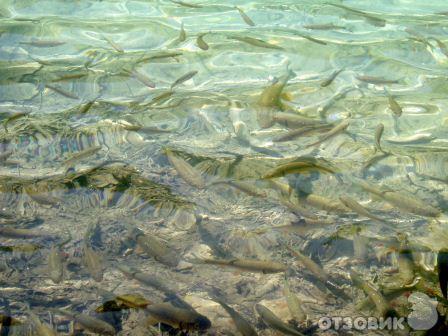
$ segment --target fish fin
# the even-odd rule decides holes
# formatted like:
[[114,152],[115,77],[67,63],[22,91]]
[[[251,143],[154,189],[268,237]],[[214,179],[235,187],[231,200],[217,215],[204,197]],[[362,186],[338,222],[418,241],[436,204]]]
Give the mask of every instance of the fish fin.
[[160,322],[160,321],[154,318],[153,316],[149,315],[148,315],[145,320],[144,323],[145,325],[152,326]]
[[145,251],[141,246],[137,245],[134,250],[134,253],[137,255],[145,255],[146,252]]
[[168,302],[173,306],[177,308],[189,310],[195,312],[195,309],[177,294],[175,293],[166,293],[165,296],[166,302]]

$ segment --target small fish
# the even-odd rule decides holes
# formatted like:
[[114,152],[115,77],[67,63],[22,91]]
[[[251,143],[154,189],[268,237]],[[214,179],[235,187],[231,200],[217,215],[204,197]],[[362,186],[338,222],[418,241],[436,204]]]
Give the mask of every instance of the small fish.
[[61,282],[63,275],[63,265],[61,256],[60,252],[57,247],[53,246],[52,245],[48,258],[48,273],[50,278],[53,282],[57,284]]
[[394,116],[399,117],[401,116],[403,112],[401,107],[395,99],[394,97],[388,94],[388,100],[389,106],[394,115]]
[[289,197],[284,195],[280,195],[279,198],[280,203],[285,206],[296,215],[300,217],[307,218],[317,219],[317,217],[310,211],[305,208],[297,202],[292,202]]
[[249,195],[263,198],[267,196],[266,192],[261,190],[252,184],[241,181],[227,180],[220,180],[218,181],[212,182],[212,183],[208,185],[221,184],[227,184],[248,194]]
[[377,163],[383,159],[391,155],[391,153],[389,152],[380,152],[380,153],[373,156],[364,163],[361,169],[361,171],[363,174],[364,175],[371,166]]
[[250,26],[255,26],[255,24],[243,10],[236,6],[235,8],[237,9],[242,18],[245,22],[247,24]]
[[205,181],[199,172],[192,166],[188,162],[177,156],[170,150],[166,148],[166,154],[168,159],[172,166],[176,169],[177,173],[181,176],[184,181],[197,188],[201,189],[205,187]]
[[218,302],[230,316],[234,322],[237,329],[243,336],[256,336],[258,335],[256,331],[252,325],[239,313],[231,307],[221,300],[215,298],[214,301]]
[[100,146],[94,146],[89,148],[88,148],[72,155],[71,157],[64,161],[64,165],[68,167],[72,166],[76,162],[95,154],[96,153],[103,148]]
[[265,274],[269,273],[273,273],[284,272],[287,268],[287,266],[281,263],[270,261],[259,260],[251,259],[200,259],[200,262],[208,264],[216,265],[229,266],[249,271],[256,272],[261,272]]
[[317,30],[327,30],[342,29],[346,29],[346,28],[342,26],[335,25],[332,23],[328,23],[330,24],[314,24],[304,25],[302,26],[306,29]]
[[183,2],[184,1],[174,0],[169,0],[173,3],[180,5],[184,7],[193,8],[202,8],[203,6],[195,4]]
[[331,97],[321,106],[319,106],[317,112],[318,110],[319,115],[322,120],[326,120],[328,110],[339,100],[343,98],[351,91],[355,90],[355,88],[351,87],[346,87],[337,92]]
[[429,40],[423,37],[424,36],[415,35],[414,36],[409,38],[409,40],[412,40],[423,44],[428,48],[432,49],[433,47],[429,41]]
[[437,259],[437,267],[439,282],[440,288],[444,298],[447,299],[447,295],[448,275],[448,249],[443,249],[438,252]]
[[165,294],[170,296],[175,295],[175,292],[167,286],[165,279],[158,278],[156,275],[144,273],[137,269],[122,265],[118,264],[115,266],[123,273],[127,276],[140,282],[143,284],[163,292]]
[[174,92],[170,90],[171,91],[168,91],[164,92],[157,96],[152,99],[149,103],[151,105],[166,99],[170,98],[173,94]]
[[209,49],[209,45],[205,42],[203,38],[206,34],[207,33],[203,33],[199,35],[198,36],[196,40],[197,45],[200,49],[204,50],[208,50]]
[[111,45],[114,50],[120,53],[124,53],[124,51],[121,46],[120,46],[117,44],[111,39],[106,36],[103,36],[104,39]]
[[93,100],[92,100],[86,103],[80,107],[79,112],[80,114],[84,114],[87,113],[96,101],[95,99]]
[[119,311],[126,309],[143,309],[147,307],[151,302],[140,295],[136,294],[130,294],[116,295],[100,288],[97,288],[98,295],[102,296],[104,299],[103,304],[95,309],[95,312],[100,313]]
[[340,196],[339,199],[343,205],[360,215],[382,223],[387,223],[386,221],[372,214],[360,204],[357,201],[350,197],[346,196]]
[[9,123],[20,118],[22,118],[30,114],[28,113],[22,112],[18,112],[16,113],[15,113],[4,120],[3,125],[4,127],[6,132],[8,132],[7,125]]
[[381,317],[388,317],[394,315],[395,313],[393,309],[387,302],[383,295],[368,282],[363,280],[360,276],[353,271],[350,271],[350,277],[354,285],[364,291],[366,295],[370,298],[375,305],[377,310]]
[[139,132],[147,134],[163,133],[167,133],[171,132],[170,130],[166,129],[157,128],[157,127],[137,125],[128,124],[124,124],[123,127],[125,130],[130,131]]
[[3,226],[5,227],[0,227],[0,237],[16,239],[28,239],[37,238],[50,237],[49,235],[45,233],[39,232],[29,229],[21,229],[17,228],[7,227]]
[[142,296],[138,294],[124,294],[122,295],[118,295],[115,299],[118,305],[133,309],[140,309],[145,308],[149,305],[153,303]]
[[384,27],[386,23],[386,21],[382,19],[378,19],[380,18],[369,16],[371,17],[366,17],[366,21],[371,24],[377,27]]
[[82,78],[88,76],[88,73],[83,69],[80,71],[75,71],[75,70],[62,74],[55,78],[50,81],[54,82],[58,82],[63,81],[74,80]]
[[169,247],[161,240],[157,237],[153,235],[145,235],[144,232],[136,228],[135,227],[131,233],[132,237],[136,242],[139,247],[149,256],[152,257],[158,261],[169,266],[176,266],[177,262],[169,253]]
[[101,256],[89,246],[85,243],[83,245],[83,260],[90,274],[95,281],[100,282],[103,280],[103,275],[104,271],[103,262]]
[[181,24],[179,36],[178,40],[179,42],[183,42],[186,40],[187,34],[186,36],[186,31],[184,29],[184,23],[182,22]]
[[137,294],[124,294],[120,295],[117,295],[115,299],[118,302],[130,308],[138,309],[139,308],[146,308],[151,302],[146,299],[142,296]]
[[264,306],[260,304],[255,304],[255,308],[257,312],[260,316],[263,321],[271,328],[280,332],[287,335],[300,336],[305,336],[304,334],[295,329],[291,326],[285,323],[281,320],[270,310]]
[[35,41],[25,42],[20,42],[20,44],[30,45],[36,47],[56,47],[64,44],[67,43],[63,41],[51,40],[33,40]]
[[272,139],[273,142],[283,142],[292,140],[300,136],[308,136],[314,134],[315,132],[326,131],[330,130],[333,126],[326,124],[317,124],[315,125],[309,125],[303,126],[299,128],[291,130],[284,134],[278,136]]
[[291,162],[282,164],[274,168],[265,174],[262,178],[264,179],[268,179],[280,177],[291,174],[304,173],[304,172],[317,171],[323,173],[328,173],[333,174],[337,172],[327,164],[324,161],[309,157],[303,157]]
[[160,303],[149,305],[145,310],[149,315],[145,322],[149,325],[153,325],[157,323],[163,323],[178,329],[190,331],[205,331],[211,327],[211,323],[208,318],[191,309],[178,308],[168,303]]
[[175,82],[171,84],[171,90],[176,86],[181,84],[187,81],[195,76],[198,72],[199,71],[194,70],[187,73],[178,78]]
[[47,66],[51,66],[54,64],[50,61],[48,61],[43,59],[39,59],[35,57],[30,56],[31,59],[36,62],[40,64],[41,65]]
[[79,313],[73,313],[66,310],[58,309],[57,308],[56,312],[73,319],[83,327],[88,330],[92,332],[96,333],[100,335],[109,335],[111,336],[116,335],[117,332],[113,326],[106,322],[102,320],[85,314]]
[[324,271],[325,270],[310,258],[306,256],[297,250],[285,245],[286,248],[295,256],[299,259],[299,260],[305,267],[307,269],[317,278],[323,282],[326,283],[330,278],[328,274]]
[[329,131],[326,133],[320,136],[317,141],[316,141],[306,147],[311,147],[320,144],[325,141],[338,134],[344,131],[349,127],[350,123],[351,122],[348,119],[344,120]]
[[361,81],[377,85],[386,84],[398,84],[399,82],[399,80],[393,80],[380,77],[376,77],[363,75],[356,75],[358,76],[354,76],[360,81]]
[[320,195],[314,194],[309,194],[305,195],[300,198],[305,203],[313,207],[318,208],[324,210],[328,212],[345,213],[347,212],[347,208],[343,206],[340,202],[335,201],[332,199],[327,198]]
[[422,216],[431,217],[438,217],[441,213],[439,209],[435,208],[428,204],[426,204],[422,201],[413,196],[406,195],[395,191],[383,190],[363,180],[357,179],[355,181],[360,187],[369,192],[373,194],[378,196],[388,202],[403,210]]
[[376,128],[375,131],[375,146],[376,150],[381,151],[379,152],[384,152],[382,148],[380,143],[382,135],[384,131],[384,125],[381,123],[379,123]]
[[6,245],[0,245],[0,251],[9,252],[15,252],[32,253],[41,249],[42,247],[38,245],[30,243],[22,243],[24,244]]
[[304,117],[303,116],[292,113],[282,112],[277,112],[272,114],[272,120],[281,124],[287,127],[313,126],[322,125],[322,123],[312,118]]
[[387,24],[385,20],[359,10],[348,7],[341,4],[336,4],[328,3],[328,5],[334,6],[348,11],[359,15],[363,17],[370,23],[375,26],[379,27],[383,27]]
[[42,323],[38,317],[33,313],[29,311],[28,315],[33,327],[34,336],[35,335],[40,336],[57,336],[58,334],[57,332],[53,330],[50,326],[45,323]]
[[282,196],[289,199],[293,191],[292,187],[288,184],[287,183],[283,183],[277,180],[275,180],[271,179],[267,181],[270,187],[276,191]]
[[174,58],[182,55],[182,52],[167,52],[161,51],[163,52],[158,52],[154,54],[142,56],[136,63],[143,63],[148,61],[152,61],[161,59],[170,58]]
[[[299,236],[306,237],[311,232],[315,232],[315,229],[328,227],[328,226],[333,224],[333,222],[329,220],[321,219],[323,220],[310,219],[303,217],[298,221],[295,221],[290,224],[275,226],[269,228],[272,230],[277,230],[286,233],[293,233]],[[258,229],[253,232],[260,233],[264,233],[270,230],[267,228],[262,229]]]
[[127,73],[131,75],[137,80],[146,86],[150,88],[155,88],[156,86],[156,84],[146,75],[137,71],[138,70],[133,70],[131,71],[124,71]]
[[345,68],[341,68],[341,69],[335,71],[326,79],[319,85],[322,87],[326,87],[330,85],[334,80],[344,69]]
[[279,152],[275,150],[270,149],[265,147],[257,146],[250,144],[249,143],[249,147],[254,151],[268,156],[280,158],[283,158],[283,155]]
[[312,37],[306,34],[304,34],[296,32],[294,34],[306,39],[315,43],[323,45],[327,45],[327,43],[326,42]]
[[264,48],[280,50],[284,50],[285,49],[281,47],[264,41],[263,40],[249,37],[233,36],[229,36],[226,38],[235,40],[246,43],[253,46]]
[[302,307],[302,304],[296,295],[292,292],[288,281],[286,277],[283,283],[283,292],[285,296],[289,311],[295,322],[299,323],[302,322],[306,321],[307,317]]
[[75,94],[65,90],[59,87],[48,84],[45,84],[45,87],[54,91],[68,98],[75,99],[79,99],[79,97],[75,95]]
[[406,137],[398,137],[386,139],[387,142],[394,144],[408,145],[409,144],[418,144],[427,143],[435,139],[435,137],[428,133],[418,133],[420,134],[416,134]]
[[[281,108],[281,96],[282,92],[288,81],[291,76],[290,71],[288,73],[282,76],[275,82],[270,85],[263,90],[257,102],[260,107],[273,108]],[[268,124],[272,123],[272,116],[269,116]],[[264,114],[268,114],[269,112],[262,109]]]

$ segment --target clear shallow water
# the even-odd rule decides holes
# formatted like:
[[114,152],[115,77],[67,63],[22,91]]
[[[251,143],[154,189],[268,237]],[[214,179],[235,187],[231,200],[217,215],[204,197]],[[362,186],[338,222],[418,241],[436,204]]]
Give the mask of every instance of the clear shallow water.
[[[2,151],[1,174],[2,228],[26,229],[46,235],[23,240],[23,234],[0,234],[2,311],[24,323],[10,332],[20,334],[27,328],[27,305],[45,322],[52,322],[60,333],[68,332],[69,322],[59,313],[46,314],[49,307],[85,313],[108,321],[122,334],[136,335],[146,311],[132,309],[114,313],[94,313],[108,295],[97,294],[98,288],[117,294],[139,294],[156,303],[165,300],[164,292],[123,275],[118,265],[131,266],[165,280],[171,289],[212,322],[208,334],[231,334],[237,332],[227,313],[212,299],[219,289],[221,298],[244,316],[264,336],[274,332],[263,324],[253,306],[261,302],[285,322],[291,319],[283,291],[285,273],[267,274],[201,263],[204,258],[271,260],[288,265],[287,278],[294,293],[301,299],[311,325],[322,316],[356,316],[366,293],[353,284],[349,271],[356,270],[376,288],[399,287],[405,294],[390,302],[402,317],[409,313],[406,295],[418,290],[442,301],[435,266],[436,252],[446,247],[447,151],[446,73],[448,54],[445,44],[447,16],[445,2],[383,1],[362,4],[355,1],[334,2],[365,13],[355,12],[320,1],[294,2],[199,2],[199,9],[167,1],[2,1],[0,36],[0,104]],[[314,170],[272,179],[263,178],[272,168],[302,157],[312,157],[332,167],[333,172]],[[317,285],[315,275],[285,248],[285,244],[315,258],[349,299],[342,300],[324,284]],[[290,120],[299,115],[315,125],[325,124],[329,128],[283,142],[275,141],[277,137],[299,127]],[[139,244],[134,227],[168,246],[155,261]],[[53,245],[63,258],[64,279],[55,284],[48,276],[48,256]],[[188,169],[167,159],[167,148],[199,172],[207,187],[199,188],[188,180]],[[102,279],[98,282],[85,263],[85,242],[101,257]],[[425,278],[424,285],[410,286],[400,261],[410,245],[414,253],[412,280]],[[388,223],[379,223],[342,204],[340,198],[349,196]],[[266,104],[266,89],[290,73],[279,100]],[[357,178],[367,181],[375,187],[397,193],[398,200],[360,188]],[[385,126],[380,145],[387,155],[375,150],[374,131],[380,122]],[[328,129],[348,120],[348,130],[322,140]],[[245,192],[226,183],[214,183],[221,180],[245,182],[258,189]],[[436,219],[415,209],[432,207],[440,212]],[[247,24],[234,5],[238,5],[255,25]],[[171,85],[185,74],[193,76],[170,90]],[[339,69],[343,69],[327,87],[321,84]],[[367,316],[378,314],[372,304],[361,312]],[[247,36],[271,44],[261,47]],[[312,218],[327,222],[305,226]],[[182,22],[187,36],[179,41]],[[366,164],[373,157],[380,159],[367,168]],[[297,206],[293,212],[284,197]],[[279,113],[289,113],[286,124]],[[202,34],[208,50],[197,38]],[[368,250],[359,251],[359,240]],[[398,117],[393,102],[402,110]],[[297,321],[302,330],[308,323]]]

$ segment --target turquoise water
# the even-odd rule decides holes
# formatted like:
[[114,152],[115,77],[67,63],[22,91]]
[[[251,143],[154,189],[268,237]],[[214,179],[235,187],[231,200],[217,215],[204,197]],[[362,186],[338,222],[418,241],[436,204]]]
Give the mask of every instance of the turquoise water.
[[[409,295],[420,293],[427,295],[417,313],[424,315],[437,305],[439,322],[428,335],[446,332],[447,233],[448,164],[447,39],[448,9],[444,1],[226,1],[49,1],[3,0],[0,4],[0,203],[0,319],[2,335],[25,335],[31,327],[37,335],[39,320],[62,334],[91,334],[93,326],[60,310],[85,314],[109,323],[98,333],[110,334],[113,327],[119,335],[176,334],[187,328],[189,334],[234,335],[239,329],[219,301],[229,304],[261,335],[275,335],[277,326],[257,305],[266,306],[288,327],[310,335],[321,317],[390,316],[407,317],[413,309]],[[410,334],[416,326],[411,320],[404,331],[353,331],[370,334]],[[292,294],[297,297],[306,317],[287,305]],[[167,301],[171,320],[156,319]],[[381,297],[381,303],[369,301],[369,295]],[[291,248],[312,259],[303,261]],[[315,334],[330,334],[317,326]],[[131,293],[131,300],[119,296]]]

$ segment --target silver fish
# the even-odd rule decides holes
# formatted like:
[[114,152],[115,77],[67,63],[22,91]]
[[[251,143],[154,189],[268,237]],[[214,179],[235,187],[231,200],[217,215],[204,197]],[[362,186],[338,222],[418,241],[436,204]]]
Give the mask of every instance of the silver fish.
[[171,89],[175,88],[174,87],[183,83],[194,77],[194,76],[199,72],[195,70],[187,73],[178,78],[176,81],[171,84]]
[[255,304],[255,308],[257,312],[265,323],[271,328],[287,335],[300,336],[305,336],[305,335],[292,327],[288,325],[281,320],[270,310],[264,306],[260,304]]
[[255,26],[255,24],[250,18],[243,10],[236,6],[235,8],[237,9],[242,18],[245,22],[246,23],[251,26]]

